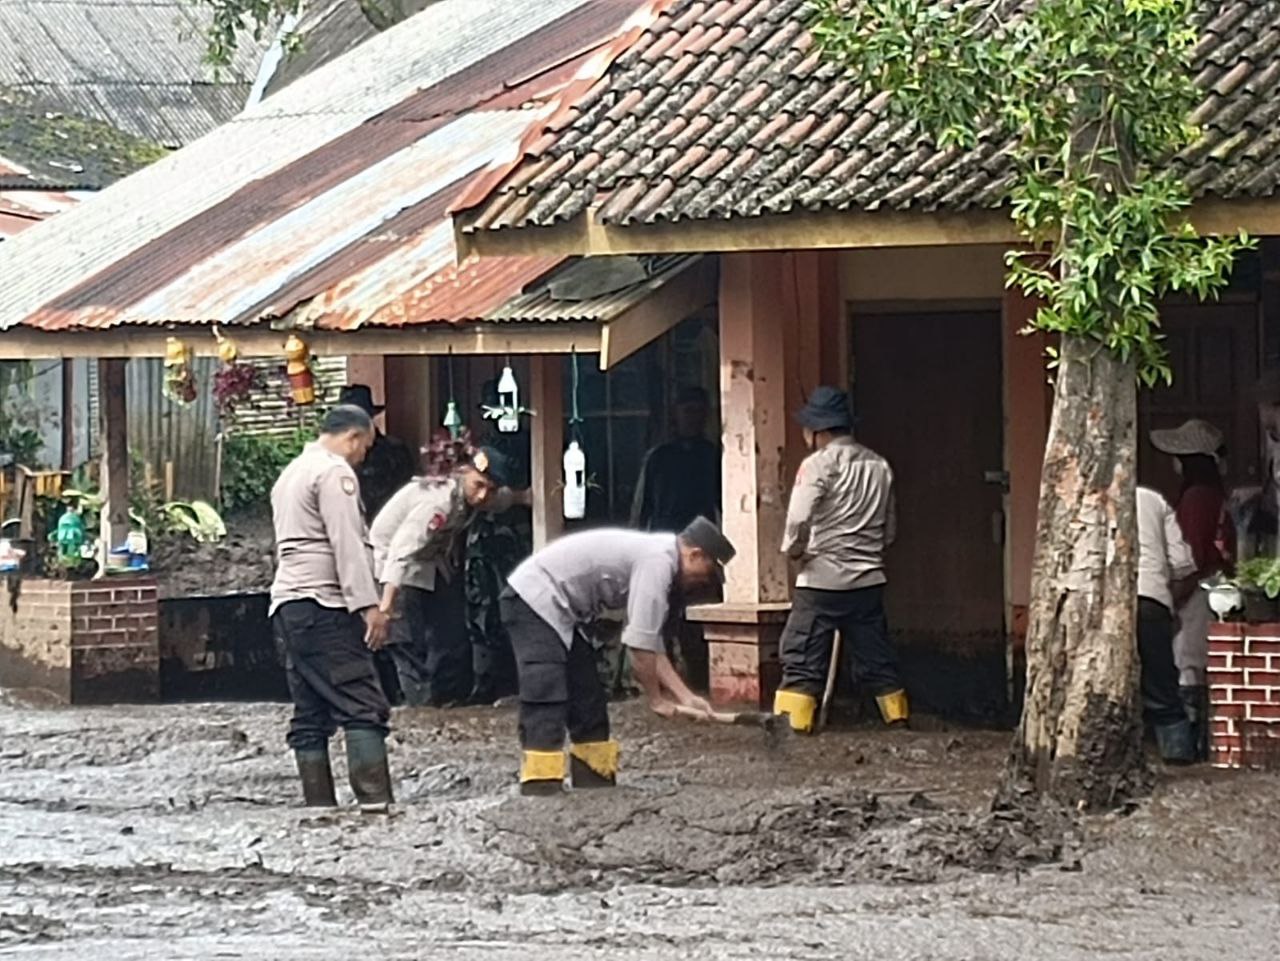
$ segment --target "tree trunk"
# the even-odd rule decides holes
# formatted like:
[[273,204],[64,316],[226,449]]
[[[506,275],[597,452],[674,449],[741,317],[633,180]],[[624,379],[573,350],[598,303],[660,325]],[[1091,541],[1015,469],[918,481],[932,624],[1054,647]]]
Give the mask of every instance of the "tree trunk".
[[1027,694],[1001,796],[1007,801],[1030,793],[1051,798],[1077,808],[1102,809],[1144,789],[1149,783],[1142,752],[1135,635],[1137,538],[1134,470],[1136,462],[1136,382],[1133,361],[1123,361],[1092,338],[1063,336],[1052,416],[1043,468],[1027,639]]

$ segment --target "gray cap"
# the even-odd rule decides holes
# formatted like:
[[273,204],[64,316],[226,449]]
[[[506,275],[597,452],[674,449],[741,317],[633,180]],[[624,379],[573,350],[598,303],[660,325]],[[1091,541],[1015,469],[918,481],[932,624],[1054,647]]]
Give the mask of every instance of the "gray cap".
[[714,523],[705,517],[699,515],[680,533],[682,539],[705,552],[719,564],[724,565],[733,559],[736,554],[735,548]]

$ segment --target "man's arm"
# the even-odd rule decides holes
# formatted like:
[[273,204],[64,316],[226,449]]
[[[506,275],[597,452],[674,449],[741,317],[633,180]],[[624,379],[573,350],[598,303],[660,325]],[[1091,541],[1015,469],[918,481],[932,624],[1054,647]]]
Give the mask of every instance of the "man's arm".
[[825,492],[825,477],[810,457],[800,466],[789,502],[781,552],[795,559],[803,556],[808,545],[810,523],[813,511]]
[[416,555],[428,548],[435,539],[443,536],[441,532],[447,523],[451,502],[447,487],[442,489],[440,496],[427,496],[410,510],[397,528],[389,546],[382,574],[384,586],[381,606],[383,610],[389,612],[393,607],[395,599],[407,576],[409,564]]
[[675,703],[703,711],[711,710],[705,701],[691,692],[666,655],[663,632],[668,618],[669,600],[675,570],[671,558],[655,557],[637,566],[632,573],[628,599],[627,618],[622,635],[622,643],[631,657],[635,677],[645,692],[651,709],[665,717],[674,713],[674,706],[666,695],[670,694]]
[[501,487],[496,490],[483,509],[491,513],[503,513],[515,506],[532,507],[532,491],[528,488],[518,490],[507,487]]
[[366,623],[366,643],[373,649],[378,649],[386,638],[387,618],[378,608],[379,599],[366,544],[365,527],[358,495],[358,484],[353,471],[347,467],[334,467],[320,476],[317,485],[318,506],[335,559],[335,565],[347,609],[353,613],[362,613]]
[[896,489],[891,471],[889,474],[888,503],[885,530],[885,548],[892,546],[896,539],[897,531],[897,518]]

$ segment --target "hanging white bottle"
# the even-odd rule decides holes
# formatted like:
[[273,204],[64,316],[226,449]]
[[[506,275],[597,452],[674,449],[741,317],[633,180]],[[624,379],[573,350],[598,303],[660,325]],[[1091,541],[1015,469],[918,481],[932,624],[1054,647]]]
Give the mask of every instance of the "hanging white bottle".
[[585,518],[586,506],[586,464],[585,455],[576,441],[571,441],[564,455],[563,508],[565,518],[572,520]]
[[518,386],[512,369],[509,365],[504,367],[497,388],[498,392],[500,413],[497,422],[498,430],[503,433],[514,433],[519,431],[519,409]]

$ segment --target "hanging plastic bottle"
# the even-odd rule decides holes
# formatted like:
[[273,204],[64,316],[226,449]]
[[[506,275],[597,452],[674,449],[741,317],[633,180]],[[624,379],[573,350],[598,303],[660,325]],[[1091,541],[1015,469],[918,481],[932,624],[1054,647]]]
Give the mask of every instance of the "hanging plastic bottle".
[[452,438],[456,440],[458,438],[463,426],[463,422],[455,401],[449,399],[443,420],[442,425],[449,433]]
[[519,414],[520,410],[518,394],[518,387],[512,368],[508,364],[503,370],[498,384],[499,406],[500,413],[497,422],[498,430],[503,433],[514,433],[519,431]]
[[575,520],[585,518],[586,508],[586,462],[585,455],[577,441],[571,441],[564,454],[563,511],[566,519]]

